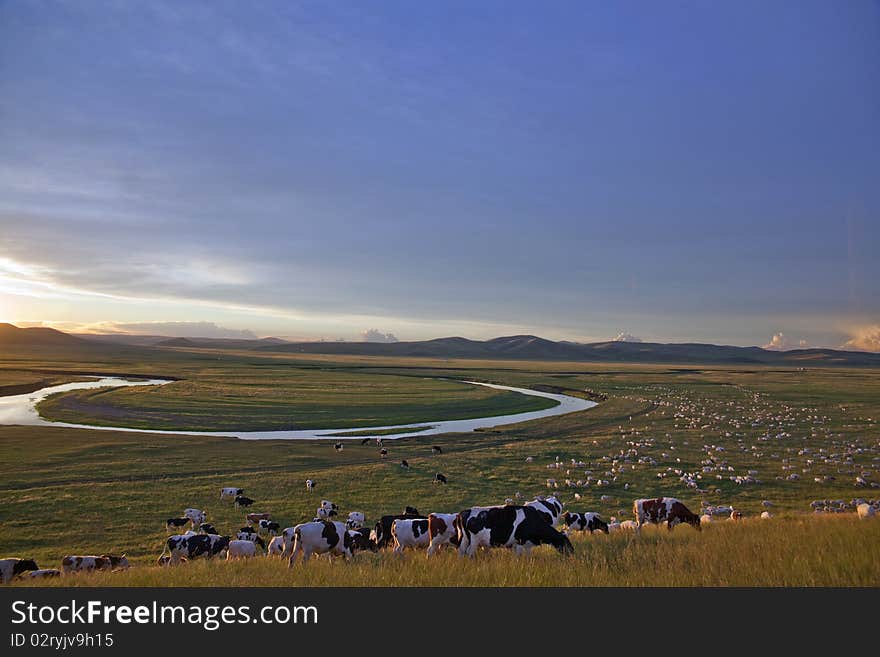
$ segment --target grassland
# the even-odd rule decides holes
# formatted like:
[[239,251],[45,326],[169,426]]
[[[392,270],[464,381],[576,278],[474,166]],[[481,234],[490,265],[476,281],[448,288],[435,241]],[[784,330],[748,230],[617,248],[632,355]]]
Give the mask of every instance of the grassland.
[[[195,380],[218,367],[230,371],[233,380],[248,381],[290,372],[289,382],[324,376],[419,382],[435,376],[603,393],[609,398],[589,411],[471,434],[415,437],[385,443],[390,457],[381,460],[375,445],[347,438],[342,453],[325,441],[262,441],[33,427],[0,427],[0,490],[6,503],[0,510],[0,555],[34,556],[43,565],[56,566],[63,554],[126,551],[138,567],[129,572],[82,579],[76,583],[159,584],[404,585],[607,584],[880,585],[880,522],[857,523],[851,516],[808,517],[810,500],[880,496],[875,489],[855,487],[855,476],[866,471],[874,482],[880,447],[880,378],[875,370],[652,366],[488,361],[445,361],[269,355],[254,361],[253,354],[160,352],[148,357],[142,349],[87,357],[74,354],[0,354],[0,382],[26,375],[63,377],[92,372],[163,375]],[[429,566],[421,554],[390,562],[390,556],[363,554],[350,565],[314,563],[302,572],[290,574],[277,563],[187,564],[171,573],[147,567],[162,550],[165,520],[189,506],[204,507],[221,532],[240,527],[244,513],[217,500],[219,486],[238,485],[286,526],[311,518],[320,498],[331,498],[344,510],[364,510],[369,520],[411,504],[425,511],[455,511],[475,503],[499,503],[519,491],[526,497],[548,492],[546,478],[555,478],[561,488],[555,490],[572,510],[596,510],[607,516],[629,517],[631,500],[640,496],[675,495],[697,510],[701,503],[732,504],[752,518],[763,510],[761,500],[772,501],[773,521],[715,525],[703,532],[646,533],[637,541],[623,535],[597,536],[577,542],[575,558],[564,561],[545,549],[513,568],[510,554],[495,554],[466,565],[445,556]],[[734,470],[714,471],[698,482],[700,492],[685,485],[673,470],[700,472],[707,457]],[[586,480],[586,469],[610,484],[566,488],[565,478]],[[739,485],[729,478],[756,470],[758,483]],[[450,478],[447,487],[430,483],[437,470]],[[306,477],[319,482],[314,493],[305,490]],[[443,445],[444,455],[430,456],[432,444]],[[364,401],[349,394],[338,406]],[[193,401],[182,396],[174,413]],[[583,469],[569,466],[572,459],[585,461]],[[399,467],[400,458],[408,459],[410,471]],[[403,422],[436,419],[422,415]]]
[[80,575],[43,582],[51,586],[259,586],[282,587],[327,586],[452,586],[463,587],[498,586],[878,586],[877,544],[880,539],[880,522],[861,522],[851,516],[765,521],[758,520],[712,524],[699,533],[685,526],[670,534],[664,529],[646,528],[640,537],[625,533],[573,537],[574,555],[564,558],[548,547],[538,548],[529,557],[518,557],[504,549],[478,555],[474,560],[460,559],[452,550],[427,559],[423,551],[406,553],[402,558],[388,553],[357,553],[350,563],[314,557],[307,565],[297,564],[292,570],[279,558],[259,558],[245,562],[199,561],[171,569],[155,566],[138,567],[122,572]]

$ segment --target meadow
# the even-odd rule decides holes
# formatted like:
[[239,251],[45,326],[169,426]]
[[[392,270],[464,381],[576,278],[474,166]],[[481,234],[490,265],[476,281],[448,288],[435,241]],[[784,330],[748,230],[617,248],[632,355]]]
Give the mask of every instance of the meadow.
[[[64,584],[173,585],[750,585],[880,585],[880,521],[857,522],[854,514],[812,514],[810,501],[880,497],[880,491],[855,484],[862,473],[873,484],[880,454],[880,376],[871,369],[728,367],[399,359],[248,354],[239,351],[116,350],[93,353],[0,352],[0,386],[101,372],[176,377],[191,393],[165,396],[163,412],[178,414],[192,405],[194,391],[208,391],[222,369],[231,398],[222,398],[231,411],[210,424],[212,396],[202,401],[202,423],[213,429],[234,417],[258,424],[265,408],[294,394],[306,382],[337,381],[339,400],[324,396],[324,411],[354,406],[381,425],[400,420],[407,384],[428,400],[421,412],[411,399],[411,423],[434,418],[433,384],[447,384],[449,410],[474,388],[449,380],[470,379],[607,397],[588,411],[479,432],[384,441],[389,457],[381,459],[375,442],[343,437],[344,449],[338,453],[330,441],[243,441],[231,438],[159,435],[46,427],[0,427],[0,489],[6,502],[0,510],[0,555],[32,556],[44,567],[57,567],[63,554],[127,553],[136,566],[129,572],[68,579]],[[714,523],[704,531],[645,532],[638,539],[621,534],[577,538],[574,558],[564,559],[545,547],[518,563],[507,552],[481,556],[472,564],[448,554],[429,564],[421,553],[395,560],[389,555],[359,554],[351,564],[315,562],[292,573],[276,562],[228,564],[192,563],[170,571],[152,567],[166,537],[164,521],[190,506],[207,509],[210,521],[227,534],[243,524],[244,512],[218,500],[219,486],[240,486],[257,502],[251,511],[268,511],[286,527],[313,517],[320,498],[333,499],[344,513],[360,509],[370,521],[411,504],[423,511],[456,511],[471,505],[500,503],[519,492],[523,499],[554,492],[572,509],[631,519],[632,499],[672,494],[698,512],[702,503],[732,505],[746,515],[746,523]],[[470,398],[475,413],[489,416],[501,401],[492,396]],[[314,420],[304,402],[301,416],[294,403],[286,407],[285,421]],[[676,471],[700,474],[692,488]],[[450,484],[432,484],[434,472],[444,472]],[[245,390],[252,390],[249,406],[236,403]],[[756,518],[766,507],[775,517],[767,522]],[[143,403],[127,396],[115,408]],[[318,482],[314,492],[305,490],[307,477]],[[443,446],[443,455],[431,456],[434,443]]]

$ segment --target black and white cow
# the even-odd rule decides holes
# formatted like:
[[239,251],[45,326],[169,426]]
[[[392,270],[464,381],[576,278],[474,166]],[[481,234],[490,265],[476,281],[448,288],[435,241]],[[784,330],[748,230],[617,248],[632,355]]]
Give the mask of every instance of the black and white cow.
[[243,540],[251,542],[265,549],[265,543],[261,537],[255,532],[245,532],[241,531],[236,534],[235,540]]
[[258,531],[261,533],[267,533],[271,536],[275,536],[279,533],[280,529],[280,523],[271,520],[263,519],[258,522]]
[[353,511],[348,514],[348,517],[346,521],[346,525],[351,529],[359,529],[363,527],[365,520],[365,515],[363,512]]
[[220,489],[220,500],[232,500],[236,497],[244,494],[244,489],[235,487],[224,487]]
[[311,479],[307,479],[305,483],[308,491],[312,491],[317,483],[315,481]]
[[352,539],[343,523],[335,521],[319,521],[299,524],[293,528],[293,544],[288,563],[289,567],[293,568],[299,554],[303,555],[303,563],[307,562],[312,554],[340,555],[347,559],[352,557],[351,547]]
[[435,474],[433,481],[435,483],[447,484],[449,482],[448,481],[447,477],[443,474],[439,472]]
[[201,523],[199,526],[199,532],[203,534],[216,534],[218,533],[215,527],[210,523]]
[[225,536],[202,534],[194,534],[189,536],[185,535],[172,536],[167,539],[166,547],[163,553],[167,550],[171,558],[169,563],[176,564],[183,558],[189,560],[197,558],[211,558],[215,556],[223,557],[228,548],[231,537]]
[[352,542],[351,547],[352,552],[359,551],[376,551],[377,549],[375,542],[372,537],[372,531],[368,528],[361,527],[353,529],[348,529],[348,534],[351,538]]
[[187,518],[191,523],[192,527],[194,528],[207,521],[207,514],[205,511],[193,508],[188,508],[184,510],[183,516]]
[[436,446],[432,446],[431,451],[432,455],[438,455],[442,454],[442,450],[440,446],[434,445]]
[[602,531],[607,534],[609,530],[608,524],[602,520],[598,513],[592,512],[577,513],[567,512],[562,517],[563,523],[568,530],[583,531]]
[[[88,556],[70,555],[63,557],[62,562],[62,570],[65,575],[69,573],[99,570],[107,570],[126,569],[130,567],[129,562],[125,554],[117,555],[104,554],[100,556],[86,555]],[[169,537],[169,541],[175,538],[183,538],[183,536]]]
[[250,498],[243,495],[237,495],[234,499],[234,504],[239,507],[247,507],[251,506],[254,502],[254,500]]
[[401,554],[405,548],[415,548],[426,547],[430,541],[429,527],[427,518],[417,518],[415,519],[398,519],[393,522],[391,526],[391,533],[394,540],[394,546],[393,553]]
[[555,496],[545,497],[541,497],[526,503],[525,506],[531,507],[538,511],[541,515],[551,526],[555,526],[558,522],[564,504]]
[[334,448],[336,452],[340,452],[344,449],[343,443],[339,442],[338,442],[334,444]]
[[573,548],[567,536],[553,528],[547,521],[545,516],[535,508],[527,506],[504,505],[493,507],[476,507],[460,512],[457,519],[457,525],[462,539],[459,548],[459,554],[474,557],[479,547],[502,547],[513,548],[517,554],[524,552],[528,553],[533,547],[542,544],[550,544],[562,553],[572,553]]
[[37,571],[38,567],[34,559],[11,558],[0,559],[0,583],[6,584],[16,577],[28,571]]
[[166,531],[171,532],[178,531],[187,525],[191,524],[191,520],[186,517],[182,517],[178,518],[170,518],[166,520]]
[[[402,519],[426,518],[417,513],[403,513],[405,514],[389,515],[382,516],[375,525],[373,532],[373,539],[378,549],[382,549],[389,545],[393,539],[391,532],[392,525],[395,520]],[[411,506],[406,508],[415,511]]]

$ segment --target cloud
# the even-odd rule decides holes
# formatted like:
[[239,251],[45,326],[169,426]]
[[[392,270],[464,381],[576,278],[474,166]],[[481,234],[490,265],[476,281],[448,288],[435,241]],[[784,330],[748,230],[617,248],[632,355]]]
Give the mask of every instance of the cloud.
[[852,337],[842,345],[843,349],[873,352],[880,352],[880,325],[873,325],[856,328],[851,333]]
[[361,341],[368,342],[393,343],[398,341],[397,337],[391,333],[383,333],[376,329],[369,329],[361,332]]
[[625,332],[620,332],[612,341],[619,342],[628,342],[639,343],[643,341],[642,339],[629,333]]
[[767,344],[762,345],[762,349],[773,350],[784,350],[790,347],[788,340],[782,332],[778,332],[773,335]]
[[102,322],[85,325],[79,330],[88,333],[114,333],[144,335],[158,335],[172,337],[234,338],[239,339],[256,339],[257,335],[249,329],[233,329],[217,325],[216,323],[204,321],[198,322],[175,321],[165,322]]

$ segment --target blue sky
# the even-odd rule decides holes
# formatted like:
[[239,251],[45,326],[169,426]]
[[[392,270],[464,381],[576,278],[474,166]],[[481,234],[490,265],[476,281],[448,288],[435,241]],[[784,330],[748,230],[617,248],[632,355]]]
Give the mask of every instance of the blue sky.
[[357,339],[368,328],[409,340],[456,334],[477,338],[524,332],[576,340],[608,339],[622,333],[646,340],[765,344],[777,333],[777,343],[880,348],[880,9],[877,2],[621,2],[379,2],[374,3],[0,2],[0,319],[80,330],[189,331],[241,334]]

